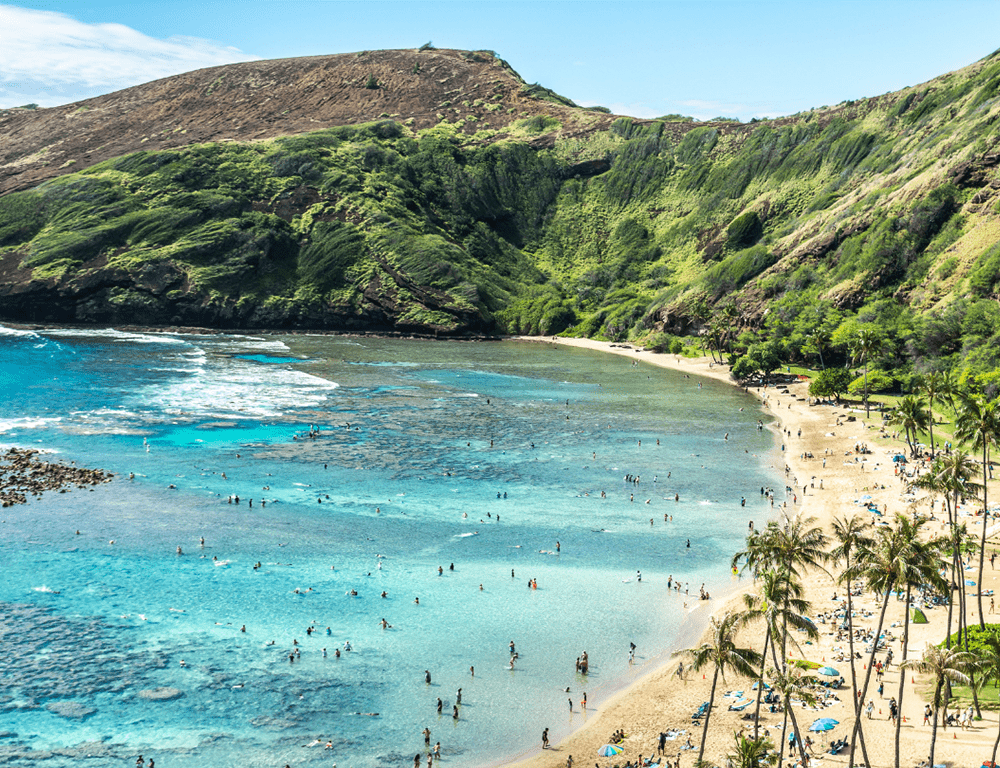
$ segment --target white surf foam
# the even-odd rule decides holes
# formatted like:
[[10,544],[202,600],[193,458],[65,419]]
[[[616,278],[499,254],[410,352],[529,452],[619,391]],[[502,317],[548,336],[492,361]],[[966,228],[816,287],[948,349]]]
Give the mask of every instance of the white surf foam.
[[57,424],[62,421],[62,417],[18,417],[20,418],[0,419],[0,433],[22,430],[31,430],[46,429]]

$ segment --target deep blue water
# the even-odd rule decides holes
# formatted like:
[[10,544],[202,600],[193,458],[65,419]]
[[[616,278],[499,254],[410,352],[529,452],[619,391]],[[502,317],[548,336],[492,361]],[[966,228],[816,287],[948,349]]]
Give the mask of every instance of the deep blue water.
[[[713,593],[730,587],[727,563],[753,519],[767,516],[757,488],[780,485],[770,432],[757,432],[758,403],[738,390],[611,356],[542,344],[441,342],[306,336],[185,336],[53,329],[39,333],[0,329],[0,444],[41,447],[68,461],[116,472],[116,481],[93,490],[56,494],[2,511],[0,603],[0,765],[117,766],[141,753],[163,766],[410,766],[427,726],[450,766],[490,764],[536,746],[542,726],[556,739],[585,721],[577,702],[586,690],[592,717],[603,698],[668,655],[703,581]],[[690,583],[691,597],[667,590],[667,576]],[[586,649],[591,674],[577,675],[574,661]],[[150,701],[150,690],[176,688],[177,698]],[[458,687],[464,692],[458,721],[450,716]],[[511,639],[520,653],[513,670],[508,669]],[[629,642],[639,646],[635,666],[628,665]],[[334,748],[304,747],[318,738]]]

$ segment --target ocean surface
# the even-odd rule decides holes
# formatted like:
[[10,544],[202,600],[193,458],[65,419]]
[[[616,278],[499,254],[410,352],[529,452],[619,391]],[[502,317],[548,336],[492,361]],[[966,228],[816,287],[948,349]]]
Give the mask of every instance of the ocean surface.
[[[488,766],[538,747],[545,726],[554,742],[595,715],[605,698],[668,658],[703,585],[717,595],[734,584],[727,563],[753,520],[768,517],[760,486],[783,487],[774,435],[757,429],[757,400],[737,389],[609,355],[539,343],[477,343],[311,336],[170,335],[65,329],[24,331],[0,326],[0,445],[43,448],[62,460],[115,472],[114,482],[0,510],[0,765],[120,767],[141,754],[163,767],[410,766],[428,727],[446,766]],[[589,654],[589,674],[575,671],[581,652]],[[690,589],[668,590],[668,577]],[[519,655],[510,669],[510,641]]]

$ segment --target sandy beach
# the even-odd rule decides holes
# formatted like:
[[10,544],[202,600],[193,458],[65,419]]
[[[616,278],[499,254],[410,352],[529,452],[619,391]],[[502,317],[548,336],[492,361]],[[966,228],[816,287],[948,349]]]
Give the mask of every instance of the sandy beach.
[[[889,521],[895,514],[930,513],[931,496],[923,492],[907,498],[891,457],[907,450],[904,441],[880,432],[881,418],[875,414],[867,421],[863,410],[809,404],[806,381],[784,387],[749,390],[761,397],[761,409],[776,418],[788,470],[786,484],[794,489],[797,501],[787,500],[787,513],[813,516],[829,532],[834,517],[875,517],[856,501],[868,494]],[[703,731],[691,723],[691,715],[709,696],[712,673],[676,675],[677,662],[673,659],[585,713],[585,724],[564,740],[545,749],[538,748],[520,757],[515,768],[553,768],[565,766],[571,754],[574,766],[615,766],[656,752],[659,733],[674,730],[680,735],[666,742],[666,759],[693,767],[698,751],[681,749],[688,737],[697,748]],[[845,596],[827,573],[813,572],[803,579],[821,639],[789,655],[837,667],[848,682],[826,706],[796,710],[801,729],[820,717],[830,717],[841,723],[831,732],[813,734],[813,765],[847,765],[847,751],[832,756],[824,751],[831,740],[849,736],[853,722],[846,640],[837,643],[833,623],[822,623],[819,615],[836,610]],[[866,699],[874,702],[873,720],[865,722],[869,755],[873,767],[893,766],[894,725],[888,717],[888,701],[896,695],[899,683],[904,607],[902,601],[890,600],[884,628],[892,634],[893,664],[884,677],[884,696],[878,694],[874,676]],[[935,763],[976,768],[989,759],[998,729],[998,712],[983,709],[983,719],[966,730],[956,727],[938,730]],[[584,339],[530,339],[526,342],[576,346],[622,355],[634,360],[732,384],[727,367],[712,364],[708,358],[692,359]],[[932,727],[922,724],[929,683],[905,670],[901,765],[913,766],[928,755]],[[722,767],[741,727],[752,733],[752,723],[739,712],[726,711],[734,698],[721,695],[729,691],[749,690],[750,681],[730,678],[720,683],[708,736],[705,758]],[[908,658],[919,657],[928,642],[939,643],[945,636],[947,607],[928,608],[926,624],[911,624]],[[855,628],[876,628],[880,601],[869,592],[854,600]],[[709,602],[709,610],[717,616],[729,611],[754,584],[744,576],[737,595]],[[598,750],[618,728],[625,731],[624,753],[612,758],[598,757]],[[761,723],[777,742],[781,735],[782,713],[770,714],[762,707]],[[962,518],[976,539],[982,534],[982,515]],[[997,589],[997,575],[987,562],[982,589]],[[743,641],[761,651],[762,632],[746,630]],[[938,520],[925,526],[932,533],[945,533],[940,500],[937,504]],[[985,688],[980,701],[996,703],[995,688]],[[974,600],[969,602],[970,622],[979,620]],[[774,510],[777,515],[784,495],[776,490]],[[860,455],[854,450],[859,443],[868,445],[870,453]],[[698,644],[684,636],[678,649]],[[867,658],[858,662],[859,675]],[[707,611],[699,626],[707,624]]]

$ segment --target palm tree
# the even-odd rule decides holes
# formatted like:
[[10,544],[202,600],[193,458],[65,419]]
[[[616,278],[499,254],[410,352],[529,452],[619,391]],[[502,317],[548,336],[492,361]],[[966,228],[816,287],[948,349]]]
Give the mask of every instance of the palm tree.
[[722,352],[722,341],[724,334],[722,326],[716,321],[711,324],[706,332],[706,337],[712,360],[716,360],[715,352],[718,351],[720,364],[724,362],[724,358]]
[[930,472],[918,478],[914,485],[944,496],[949,525],[953,525],[955,520],[953,513],[961,497],[978,498],[981,485],[971,482],[978,470],[974,460],[963,451],[957,450],[945,456],[937,457],[932,464]]
[[907,395],[902,398],[897,408],[893,413],[890,419],[890,424],[903,427],[907,443],[910,449],[910,456],[916,456],[917,433],[927,427],[930,418],[923,399],[912,395]]
[[[911,598],[913,589],[928,585],[942,592],[946,589],[945,580],[939,575],[943,564],[940,555],[943,547],[940,540],[924,541],[920,540],[920,529],[923,524],[923,519],[912,522],[900,516],[895,534],[899,537],[902,549],[902,556],[894,564],[897,574],[895,582],[897,588],[905,587],[903,634],[901,653],[901,659],[905,661],[907,656],[909,636]],[[900,767],[900,742],[902,721],[901,717],[896,719],[895,738],[895,768]],[[905,675],[900,674],[897,699],[900,710],[903,706]]]
[[934,418],[933,411],[934,404],[953,405],[953,397],[956,387],[955,382],[950,372],[943,372],[933,371],[923,378],[918,385],[918,391],[927,397],[928,406],[930,411],[929,428],[932,457],[935,455],[935,447],[933,431]]
[[818,354],[821,365],[821,369],[825,369],[825,363],[823,357],[823,350],[828,348],[830,340],[830,334],[825,329],[817,328],[807,336],[807,345],[804,345],[803,351],[808,352],[814,351]]
[[[817,568],[822,571],[823,565],[829,558],[826,548],[828,538],[821,528],[815,525],[816,518],[797,515],[790,517],[784,517],[779,521],[770,521],[762,531],[748,536],[745,549],[735,554],[732,560],[733,569],[741,564],[742,570],[749,570],[757,577],[768,569],[785,573],[788,580],[798,579],[805,568]],[[786,655],[788,635],[788,624],[787,617],[793,613],[787,601],[783,608],[785,618],[777,636],[780,640],[782,657]],[[786,597],[792,597],[791,593],[786,593]]]
[[733,764],[734,768],[757,768],[761,766],[774,766],[780,757],[775,751],[775,744],[766,736],[759,738],[749,738],[737,733],[735,737],[735,750],[727,755],[727,759]]
[[[773,649],[773,639],[783,633],[786,627],[791,627],[805,633],[807,639],[816,640],[820,636],[817,628],[806,616],[811,604],[802,598],[804,591],[800,581],[791,577],[786,570],[764,571],[760,576],[762,583],[759,595],[743,594],[744,610],[739,614],[742,625],[763,621],[766,629],[762,655],[762,664],[758,679],[758,688],[754,720],[754,739],[758,738],[761,701],[764,687],[764,667],[769,648]],[[790,637],[797,646],[795,639]]]
[[[854,702],[855,718],[860,719],[862,701],[856,696],[857,688],[857,677],[855,661],[853,619],[852,586],[853,569],[852,556],[857,554],[858,550],[871,546],[873,541],[870,534],[870,525],[859,516],[848,518],[835,518],[832,523],[834,540],[837,545],[831,552],[831,557],[837,561],[843,561],[845,566],[838,581],[845,586],[847,593],[847,610],[848,632],[851,678],[851,686]],[[863,731],[860,735],[865,764],[869,764]],[[854,757],[853,746],[848,765],[853,766]]]
[[884,341],[876,328],[869,325],[859,328],[849,345],[852,357],[864,366],[864,399],[866,411],[866,419],[870,414],[868,396],[868,372],[870,359],[878,354],[882,347]]
[[750,648],[737,647],[735,638],[741,622],[738,615],[726,613],[720,621],[712,616],[709,631],[711,640],[697,647],[678,651],[673,655],[682,655],[690,660],[693,671],[697,672],[711,665],[714,671],[709,702],[697,762],[701,763],[704,753],[709,724],[719,677],[725,678],[727,670],[749,678],[755,677],[755,669],[760,663],[761,654]]
[[982,450],[983,462],[983,484],[982,493],[984,514],[977,583],[980,587],[977,596],[980,626],[985,629],[985,621],[982,606],[982,584],[988,523],[987,485],[989,470],[989,447],[996,443],[1000,434],[1000,414],[997,413],[997,401],[987,401],[981,396],[964,395],[961,400],[955,431],[957,439],[971,442],[974,450]]
[[829,558],[826,548],[828,539],[822,528],[816,525],[816,517],[784,516],[779,520],[769,522],[764,529],[747,537],[746,548],[732,556],[732,568],[740,567],[742,571],[750,570],[755,577],[767,570],[786,569],[791,575],[800,576],[804,568],[817,568],[821,570]]
[[[948,613],[944,643],[946,648],[952,648],[952,627],[955,605],[955,594],[957,589],[959,617],[959,638],[963,638],[963,630],[966,624],[964,577],[961,564],[961,552],[967,548],[969,539],[966,524],[957,524],[957,517],[953,514],[952,495],[956,506],[960,495],[979,487],[969,481],[976,469],[974,464],[964,453],[958,451],[948,456],[935,457],[930,471],[917,479],[914,486],[943,496],[948,518],[949,532],[944,542],[945,548],[951,550],[951,568],[946,593],[948,601]],[[950,697],[950,683],[945,681],[946,697]],[[966,637],[966,652],[968,646]]]
[[[884,595],[860,698],[865,700],[870,683],[890,595],[909,580],[909,563],[914,555],[914,546],[918,544],[915,530],[920,526],[897,514],[895,524],[892,528],[877,528],[870,544],[858,548],[856,563],[852,568],[849,577],[862,579],[870,590]],[[862,726],[862,720],[857,718],[852,733],[852,750]],[[908,616],[904,626],[908,629]]]
[[954,600],[952,596],[957,589],[958,595],[958,623],[959,643],[964,636],[964,631],[967,625],[965,599],[965,592],[964,575],[962,565],[962,552],[968,552],[969,537],[966,524],[952,524],[946,538],[947,546],[950,550],[951,556],[951,566],[950,579],[947,592],[949,596],[949,608],[945,641],[945,647],[951,648]]
[[[772,689],[781,695],[785,715],[782,730],[782,746],[787,726],[787,720],[791,717],[793,730],[803,763],[804,765],[806,761],[803,742],[791,700],[793,696],[808,706],[815,706],[816,700],[813,691],[815,687],[815,678],[803,674],[802,670],[796,667],[791,667],[779,672],[776,668],[768,670]],[[778,768],[781,768],[783,761],[783,750],[779,748]]]
[[[929,758],[929,765],[933,766],[939,710],[942,721],[946,723],[948,696],[943,694],[946,681],[965,684],[969,683],[969,676],[965,674],[976,662],[972,654],[951,649],[942,649],[932,644],[928,643],[921,658],[905,660],[899,665],[904,669],[912,669],[918,672],[933,675],[935,686],[932,702],[934,713]],[[996,751],[996,746],[994,746],[994,758]]]
[[727,352],[732,356],[732,339],[735,337],[737,329],[737,322],[740,316],[740,313],[735,301],[731,299],[721,308],[721,324],[723,331],[723,335],[722,340],[725,341]]

